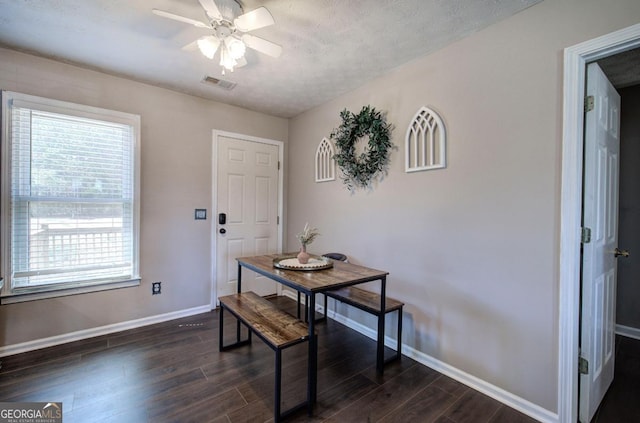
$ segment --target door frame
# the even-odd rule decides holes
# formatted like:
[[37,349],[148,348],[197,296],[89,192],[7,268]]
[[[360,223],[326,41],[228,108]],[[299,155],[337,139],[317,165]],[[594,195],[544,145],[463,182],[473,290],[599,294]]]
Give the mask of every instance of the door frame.
[[219,138],[224,137],[259,143],[263,144],[274,145],[278,147],[278,213],[279,221],[277,231],[277,252],[281,254],[283,246],[283,230],[284,226],[283,217],[284,206],[283,203],[284,195],[283,191],[284,185],[284,142],[275,140],[219,130],[212,130],[212,181],[211,190],[212,194],[211,231],[211,297],[210,306],[212,310],[216,308],[218,304],[217,293],[217,226],[216,218],[217,214],[217,182],[218,160],[217,152],[218,148]]
[[584,101],[587,63],[620,53],[640,46],[640,23],[564,49],[563,129],[562,160],[559,285],[558,376],[558,422],[576,422],[578,413],[578,377],[580,286],[582,197],[583,181]]

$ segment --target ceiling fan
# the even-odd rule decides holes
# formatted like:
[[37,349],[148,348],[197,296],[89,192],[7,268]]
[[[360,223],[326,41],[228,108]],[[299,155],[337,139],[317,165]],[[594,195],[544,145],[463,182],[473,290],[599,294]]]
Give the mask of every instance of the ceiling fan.
[[184,48],[188,48],[194,44],[198,47],[202,54],[211,60],[219,50],[220,62],[223,76],[226,70],[233,72],[234,67],[244,66],[246,62],[244,55],[247,47],[272,57],[279,57],[282,52],[282,47],[272,42],[250,34],[247,32],[275,24],[275,22],[270,12],[264,6],[243,14],[242,6],[236,0],[198,0],[205,12],[208,22],[204,22],[157,9],[152,9],[153,13],[159,16],[190,24],[198,28],[211,30],[211,35],[204,36]]

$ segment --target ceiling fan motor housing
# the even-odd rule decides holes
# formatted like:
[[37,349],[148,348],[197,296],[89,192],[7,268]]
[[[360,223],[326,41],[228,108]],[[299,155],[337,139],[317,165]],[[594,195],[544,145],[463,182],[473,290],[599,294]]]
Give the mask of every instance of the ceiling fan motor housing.
[[234,32],[235,32],[235,29],[231,27],[231,24],[227,22],[222,22],[214,27],[214,29],[215,35],[218,39],[223,40],[229,36]]
[[227,21],[231,26],[234,19],[242,14],[243,10],[240,4],[234,0],[214,0],[214,1],[218,8],[220,13],[225,21]]

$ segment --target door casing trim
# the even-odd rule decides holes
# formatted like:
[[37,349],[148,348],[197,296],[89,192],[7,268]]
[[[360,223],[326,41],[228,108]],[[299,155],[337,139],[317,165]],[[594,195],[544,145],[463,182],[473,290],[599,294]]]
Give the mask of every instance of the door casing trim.
[[640,23],[567,48],[564,53],[563,127],[562,154],[559,289],[558,374],[558,422],[577,422],[578,406],[578,365],[579,343],[580,245],[582,206],[583,173],[584,101],[587,63],[620,53],[640,46]]
[[211,217],[212,221],[211,226],[211,297],[210,306],[212,310],[216,308],[218,304],[217,295],[217,275],[216,271],[217,249],[217,222],[215,218],[217,215],[217,177],[218,165],[217,156],[218,142],[220,137],[224,137],[265,144],[274,145],[278,147],[278,159],[280,164],[278,170],[278,210],[279,222],[277,230],[277,252],[281,254],[283,247],[283,232],[284,224],[283,220],[284,204],[284,195],[283,191],[284,185],[283,177],[284,173],[284,142],[281,141],[218,130],[212,130],[212,183],[211,188],[212,196]]

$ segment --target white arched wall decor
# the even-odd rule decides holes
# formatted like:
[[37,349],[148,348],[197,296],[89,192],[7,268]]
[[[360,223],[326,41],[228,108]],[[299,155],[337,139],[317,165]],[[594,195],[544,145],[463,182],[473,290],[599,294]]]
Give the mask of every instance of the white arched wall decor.
[[325,138],[323,138],[316,151],[315,160],[315,182],[326,182],[335,180],[335,162],[333,159],[335,152],[333,144]]
[[446,136],[444,124],[441,118],[435,111],[423,106],[417,112],[408,127],[405,139],[405,172],[411,172],[422,171],[442,168],[446,168]]

